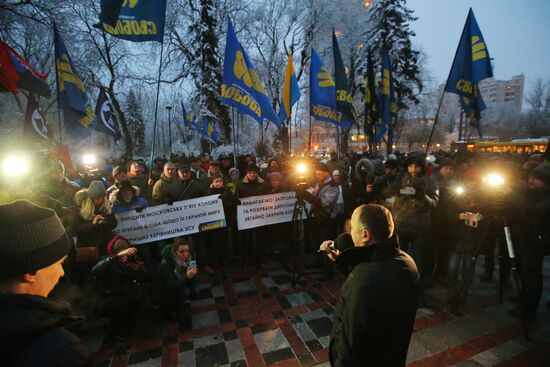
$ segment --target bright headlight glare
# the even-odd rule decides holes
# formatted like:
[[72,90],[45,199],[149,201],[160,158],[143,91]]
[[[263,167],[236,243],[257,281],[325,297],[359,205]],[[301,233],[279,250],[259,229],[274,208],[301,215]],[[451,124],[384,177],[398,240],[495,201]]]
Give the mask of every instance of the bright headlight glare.
[[28,171],[29,167],[28,164],[27,159],[21,156],[8,156],[3,162],[3,175],[11,177],[16,177],[24,175]]
[[304,174],[307,172],[307,166],[303,163],[301,163],[296,166],[296,169],[298,173],[303,175]]
[[493,187],[502,186],[504,183],[504,177],[499,174],[495,173],[490,173],[484,178],[484,182],[488,185]]
[[96,156],[93,154],[84,154],[82,158],[82,162],[86,165],[92,165],[96,163]]

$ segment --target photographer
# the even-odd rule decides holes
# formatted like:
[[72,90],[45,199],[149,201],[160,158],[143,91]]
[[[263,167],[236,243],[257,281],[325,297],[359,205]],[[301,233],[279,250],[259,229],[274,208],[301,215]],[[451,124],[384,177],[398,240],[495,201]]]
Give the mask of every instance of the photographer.
[[396,229],[399,236],[401,248],[412,256],[419,268],[422,280],[428,277],[426,266],[426,251],[429,244],[429,239],[431,228],[432,211],[435,207],[438,201],[439,196],[437,183],[433,177],[425,175],[425,161],[423,157],[411,154],[407,159],[405,163],[407,170],[401,177],[397,179],[392,191],[396,195],[393,207],[393,212],[396,223]]
[[198,295],[195,286],[195,281],[196,277],[199,272],[195,257],[187,239],[176,237],[172,245],[164,247],[162,254],[163,259],[158,269],[164,292],[164,304],[166,316],[173,319],[178,319],[180,308],[184,301],[190,298],[194,298]]
[[[332,180],[328,166],[323,163],[318,163],[315,168],[314,176],[317,183],[306,190],[299,190],[296,195],[303,195],[304,199],[312,204],[310,209],[308,222],[310,237],[310,250],[317,249],[318,244],[322,242],[336,237],[337,225],[336,221],[337,209],[337,203],[339,192],[338,186]],[[317,280],[324,281],[334,278],[334,268],[331,262],[323,255],[321,259],[323,266],[323,273]]]
[[124,337],[127,335],[129,322],[134,315],[138,305],[143,305],[146,293],[144,287],[144,283],[151,280],[150,274],[143,261],[137,256],[138,252],[137,248],[129,246],[128,240],[116,235],[107,245],[106,254],[91,270],[91,277],[98,288],[107,299],[107,303],[106,307],[111,323],[112,330],[120,337]]

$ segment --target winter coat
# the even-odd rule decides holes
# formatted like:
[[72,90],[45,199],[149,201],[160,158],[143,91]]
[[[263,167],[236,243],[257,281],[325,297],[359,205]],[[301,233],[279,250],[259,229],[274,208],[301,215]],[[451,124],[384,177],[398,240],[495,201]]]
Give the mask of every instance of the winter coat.
[[419,294],[419,275],[416,265],[411,257],[399,249],[397,241],[395,237],[386,241],[362,247],[354,247],[344,251],[338,258],[337,263],[344,263],[353,268],[343,284],[340,297],[335,309],[332,334],[329,349],[329,358],[332,366],[338,367],[342,366],[405,366],[406,358],[415,318]]
[[[352,193],[357,205],[361,205],[368,201],[369,202],[373,202],[373,200],[366,200],[366,187],[367,183],[373,183],[375,176],[374,165],[372,161],[366,158],[362,158],[355,164],[355,168],[351,188]],[[367,172],[363,172],[361,169],[361,165],[367,167]]]
[[111,214],[100,212],[94,213],[105,217],[103,223],[93,224],[93,222],[82,218],[80,214],[79,209],[86,197],[86,191],[85,189],[78,192],[75,196],[75,201],[78,207],[73,213],[70,226],[68,233],[70,237],[77,237],[76,247],[98,247],[99,254],[103,256],[105,247],[108,242],[114,235],[113,230],[117,225],[117,221],[112,211]]
[[310,211],[310,217],[317,221],[323,221],[327,219],[332,219],[336,218],[337,212],[337,203],[339,192],[338,186],[333,182],[331,178],[327,178],[322,184],[317,183],[315,186],[307,190],[312,193],[310,195],[306,195],[305,199],[312,203]]
[[439,195],[438,201],[433,211],[432,220],[432,226],[435,231],[446,233],[453,231],[457,228],[458,220],[458,209],[461,198],[456,195],[455,190],[459,183],[454,178],[448,179],[441,176],[438,171],[435,176],[438,183]]
[[137,259],[131,259],[126,263],[121,263],[113,256],[105,256],[93,267],[90,273],[91,277],[100,290],[109,293],[114,293],[121,294],[127,297],[135,299],[140,299],[143,293],[141,285],[151,279],[150,273],[141,260]]
[[38,296],[9,294],[0,294],[0,365],[8,367],[13,366],[21,367],[52,366],[60,367],[81,366],[91,366],[92,362],[91,357],[87,349],[78,337],[63,327],[78,319],[70,316],[70,307],[65,303]]
[[200,197],[205,195],[205,191],[201,185],[197,180],[193,179],[189,179],[184,181],[179,178],[170,188],[167,193],[167,197],[170,198],[170,202],[174,202],[178,201],[191,199]]
[[[186,275],[186,271],[183,272],[183,277],[179,280],[175,273],[176,265],[171,245],[166,245],[163,249],[161,253],[163,258],[159,266],[158,272],[163,286],[167,289],[176,289],[191,285],[191,283],[195,280],[196,276],[190,280]],[[194,252],[190,248],[191,256],[191,261],[196,259]],[[199,266],[198,261],[196,266]]]
[[512,225],[515,223],[516,227],[511,230],[518,229],[523,242],[532,249],[536,251],[541,251],[545,254],[550,254],[550,186],[545,186],[537,189],[527,189],[523,194],[515,193],[511,194],[509,198],[511,212],[515,213],[515,219]]
[[55,210],[57,207],[62,206],[69,207],[74,205],[74,195],[81,189],[77,184],[65,178],[60,181],[49,180],[45,181],[41,181],[32,189],[35,194],[35,200],[37,203]]
[[[433,176],[422,175],[414,177],[406,173],[395,181],[395,185],[392,191],[397,195],[392,209],[398,234],[408,236],[416,236],[427,235],[431,228],[432,211],[437,204],[439,196],[437,183]],[[416,195],[405,195],[400,193],[400,190],[406,187],[413,187],[416,191]]]
[[156,205],[165,204],[171,202],[176,201],[171,194],[177,185],[180,180],[178,176],[171,178],[167,177],[163,172],[160,178],[153,187],[152,198],[152,205]]
[[150,199],[149,194],[149,192],[148,177],[143,175],[144,176],[140,176],[132,177],[128,176],[128,181],[134,186],[139,187],[140,191],[140,195],[148,200]]
[[268,189],[267,184],[263,179],[259,177],[254,181],[249,181],[246,175],[239,183],[238,181],[237,187],[239,198],[249,197],[253,196],[264,195]]
[[[203,191],[209,190],[208,189],[212,183],[212,176],[213,176],[209,170],[199,181]],[[225,184],[226,183],[229,181],[229,178],[226,176],[222,174],[222,178]]]
[[141,191],[139,187],[133,186],[135,192],[135,196],[130,203],[126,203],[122,201],[117,197],[119,193],[119,188],[115,189],[109,196],[109,200],[112,204],[112,209],[115,214],[117,214],[134,210],[147,208],[149,206],[149,202],[144,198],[139,196]]
[[211,187],[206,191],[206,195],[220,195],[220,199],[222,200],[224,210],[225,218],[229,221],[229,217],[236,217],[236,208],[238,204],[238,200],[228,187],[223,187],[220,189],[218,189]]

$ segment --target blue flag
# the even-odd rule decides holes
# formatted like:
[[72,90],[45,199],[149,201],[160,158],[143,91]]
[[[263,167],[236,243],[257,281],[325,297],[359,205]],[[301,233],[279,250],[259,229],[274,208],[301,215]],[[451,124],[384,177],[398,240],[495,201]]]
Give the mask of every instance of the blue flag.
[[279,128],[282,123],[286,119],[291,117],[291,113],[292,107],[299,99],[301,94],[300,93],[297,79],[294,72],[293,62],[293,58],[292,54],[289,54],[288,59],[286,70],[285,79],[283,84],[281,102],[281,108],[279,112]]
[[478,130],[479,138],[482,139],[482,132],[480,122],[481,115],[481,111],[485,110],[486,106],[480,92],[478,84],[474,84],[474,91],[472,98],[468,97],[461,96],[460,99],[461,107],[465,114],[469,117],[469,121],[470,125]]
[[324,64],[321,58],[312,47],[311,55],[310,76],[310,113],[316,120],[335,124],[339,124],[342,115],[337,111],[336,102],[336,92],[335,83],[328,69]]
[[190,130],[194,130],[198,132],[200,132],[202,128],[201,128],[197,122],[190,113],[187,112],[184,106],[183,102],[181,102],[182,112],[183,116],[183,120],[184,126]]
[[396,109],[396,103],[394,94],[394,90],[389,53],[386,51],[384,54],[382,66],[382,79],[379,91],[379,118],[375,126],[375,141],[380,142],[383,137],[391,126],[395,123]]
[[217,130],[215,126],[206,118],[204,118],[203,123],[203,125],[201,131],[201,137],[209,140],[213,142],[213,143],[217,143],[219,135]]
[[451,70],[445,89],[446,91],[460,95],[463,108],[472,116],[471,110],[473,109],[473,115],[477,117],[475,124],[479,129],[479,117],[482,110],[486,108],[477,85],[482,80],[493,76],[489,53],[471,7],[469,12],[455,56]]
[[83,139],[89,137],[91,133],[95,130],[96,121],[94,111],[87,96],[83,82],[78,74],[74,64],[61,38],[55,25],[54,26],[55,61],[57,73],[57,87],[59,99],[59,103],[63,112],[64,121],[70,134],[76,138]]
[[342,117],[340,121],[340,126],[344,129],[349,129],[356,121],[356,112],[353,103],[353,99],[346,74],[345,67],[340,51],[337,39],[333,30],[332,35],[332,41],[334,62],[335,78],[336,98],[337,110],[342,113]]
[[228,17],[228,28],[224,60],[223,83],[221,87],[221,102],[227,105],[235,107],[243,114],[250,115],[262,125],[265,119],[279,125],[279,119],[272,105],[267,93],[242,46],[237,39],[231,20]]
[[100,23],[93,25],[98,28],[118,38],[135,42],[154,41],[163,42],[166,7],[166,0],[101,0]]

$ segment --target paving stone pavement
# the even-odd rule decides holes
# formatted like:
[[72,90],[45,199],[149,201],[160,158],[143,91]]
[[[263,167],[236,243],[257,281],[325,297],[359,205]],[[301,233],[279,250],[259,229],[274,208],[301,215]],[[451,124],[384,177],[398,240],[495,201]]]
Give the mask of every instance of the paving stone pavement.
[[[271,260],[260,268],[229,266],[219,270],[215,276],[199,278],[199,299],[185,305],[183,316],[179,321],[165,321],[157,310],[137,320],[128,341],[118,341],[109,332],[107,319],[98,319],[85,322],[78,331],[93,353],[95,366],[116,367],[123,366],[182,366],[189,367],[232,366],[329,366],[327,354],[334,308],[342,281],[341,277],[325,282],[319,282],[306,274],[295,288],[291,286],[292,276],[285,264],[276,260]],[[546,261],[544,271],[545,290],[537,319],[530,327],[530,340],[524,339],[522,322],[505,314],[514,304],[507,300],[515,291],[509,290],[504,293],[504,302],[499,302],[497,282],[482,283],[477,280],[483,268],[479,265],[468,304],[455,310],[445,304],[446,290],[440,285],[426,291],[429,307],[419,309],[406,364],[411,367],[440,366],[550,366],[550,311],[543,306],[550,300],[550,261]]]

